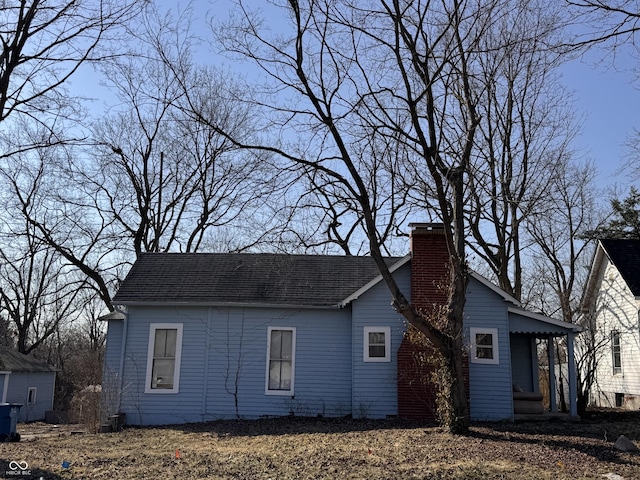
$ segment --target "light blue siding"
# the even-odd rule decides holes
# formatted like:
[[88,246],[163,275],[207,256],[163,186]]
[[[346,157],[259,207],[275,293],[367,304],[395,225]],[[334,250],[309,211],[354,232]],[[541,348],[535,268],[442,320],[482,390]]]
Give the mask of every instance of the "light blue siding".
[[[121,408],[130,423],[157,424],[195,422],[224,418],[254,418],[262,416],[301,415],[345,415],[351,413],[351,378],[350,309],[307,309],[297,310],[200,307],[143,308],[130,307],[123,384],[123,399]],[[183,323],[183,341],[178,394],[144,393],[149,330],[151,323]],[[296,328],[295,387],[294,396],[265,395],[267,332],[268,326]]]
[[470,327],[489,328],[494,328],[498,330],[499,353],[499,365],[470,363],[469,374],[470,412],[472,420],[482,421],[487,420],[513,419],[513,408],[511,374],[511,363],[507,306],[503,298],[471,277],[468,287],[465,309],[465,331],[468,336]]
[[[53,409],[53,400],[55,380],[55,372],[14,372],[9,375],[9,383],[7,397],[7,402],[23,404],[20,410],[18,420],[20,422],[26,422],[40,420],[44,420],[46,411]],[[36,387],[36,400],[34,404],[28,404],[28,391],[30,387]]]
[[107,324],[107,338],[105,350],[103,373],[103,379],[110,384],[117,381],[116,375],[117,376],[120,369],[121,347],[122,343],[123,327],[124,323],[123,320],[110,320]]
[[[353,327],[351,332],[353,347],[353,417],[382,418],[397,414],[397,351],[402,341],[406,328],[403,317],[394,311],[391,305],[391,295],[385,283],[380,282],[353,302]],[[364,328],[369,326],[378,327],[390,326],[391,336],[391,362],[364,362],[363,357]],[[402,292],[409,298],[410,294],[410,271],[408,263],[393,274]]]
[[[124,373],[118,384],[122,386],[120,411],[126,413],[128,422],[134,424],[166,424],[207,421],[218,419],[292,415],[307,416],[341,416],[350,414],[356,417],[382,418],[397,414],[397,352],[406,329],[405,320],[391,308],[391,296],[384,282],[379,282],[346,307],[321,309],[214,307],[210,306],[129,306],[127,326],[121,321],[109,321],[105,359],[105,372],[120,372],[122,340],[125,336]],[[465,335],[473,327],[498,329],[499,365],[470,363],[470,399],[472,420],[497,420],[513,418],[511,355],[507,306],[503,297],[473,278],[469,282],[465,314]],[[149,332],[151,323],[177,323],[183,325],[183,340],[178,393],[145,393]],[[293,396],[270,395],[265,392],[267,358],[268,327],[296,328],[295,387]],[[364,362],[363,355],[364,327],[390,327],[390,358],[389,362]],[[404,294],[410,296],[410,267],[408,263],[393,274]]]
[[[512,371],[513,383],[519,386],[526,392],[533,392],[538,390],[538,380],[533,376],[534,366],[533,354],[536,352],[532,349],[532,338],[528,336],[513,334],[510,337],[511,344],[512,366]],[[535,362],[535,366],[536,372],[538,367],[536,357]]]

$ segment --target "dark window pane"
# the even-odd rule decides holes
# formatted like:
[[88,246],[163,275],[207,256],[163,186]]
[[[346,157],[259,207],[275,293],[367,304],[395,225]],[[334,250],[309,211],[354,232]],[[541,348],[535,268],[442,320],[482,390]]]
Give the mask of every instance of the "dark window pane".
[[385,346],[383,345],[370,345],[369,348],[369,357],[372,358],[384,358],[385,356]]

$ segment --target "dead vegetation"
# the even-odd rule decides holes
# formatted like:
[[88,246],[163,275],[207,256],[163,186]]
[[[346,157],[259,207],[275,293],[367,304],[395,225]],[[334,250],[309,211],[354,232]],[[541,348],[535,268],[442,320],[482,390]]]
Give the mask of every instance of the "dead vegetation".
[[0,451],[0,475],[4,474],[11,462],[28,462],[32,478],[135,479],[314,479],[318,478],[367,479],[549,479],[604,478],[608,474],[616,474],[626,479],[640,478],[640,454],[618,452],[612,445],[621,433],[637,443],[640,439],[640,414],[632,412],[613,415],[602,413],[579,423],[479,424],[472,426],[469,436],[452,436],[435,427],[397,421],[338,420],[289,418],[252,421],[227,421],[155,428],[129,428],[119,433],[95,434],[28,435],[29,425],[19,426],[25,440],[19,443],[5,443]]

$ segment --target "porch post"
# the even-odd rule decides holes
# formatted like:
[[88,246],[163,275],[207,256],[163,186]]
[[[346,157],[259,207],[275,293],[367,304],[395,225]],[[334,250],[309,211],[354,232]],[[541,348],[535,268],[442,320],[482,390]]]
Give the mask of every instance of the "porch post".
[[555,349],[553,339],[550,335],[547,339],[547,343],[548,361],[549,371],[548,380],[549,384],[550,406],[550,411],[554,413],[558,411],[557,406],[556,390],[555,377]]
[[569,393],[569,407],[571,416],[577,416],[577,382],[576,367],[574,355],[574,346],[575,334],[572,330],[567,333],[567,353],[568,371]]

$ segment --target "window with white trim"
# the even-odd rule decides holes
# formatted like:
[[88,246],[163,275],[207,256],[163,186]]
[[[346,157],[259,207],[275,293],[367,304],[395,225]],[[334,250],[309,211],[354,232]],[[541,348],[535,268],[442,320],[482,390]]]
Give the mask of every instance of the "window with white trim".
[[28,387],[27,398],[27,402],[26,400],[27,405],[32,405],[36,404],[36,399],[37,387]]
[[268,327],[267,346],[266,372],[265,393],[272,395],[294,395],[295,368],[296,332],[295,327]]
[[145,389],[145,393],[178,393],[182,342],[183,324],[163,324],[159,323],[150,325],[147,365]]
[[615,330],[611,332],[612,355],[613,373],[618,374],[622,373],[621,354],[621,336],[619,331]]
[[391,360],[390,352],[391,348],[390,342],[391,334],[390,327],[364,327],[363,350],[363,362],[390,362]]
[[498,330],[495,328],[470,328],[471,352],[471,363],[488,364],[499,364],[498,335]]

